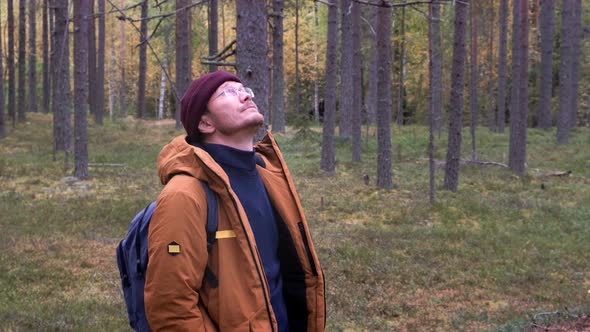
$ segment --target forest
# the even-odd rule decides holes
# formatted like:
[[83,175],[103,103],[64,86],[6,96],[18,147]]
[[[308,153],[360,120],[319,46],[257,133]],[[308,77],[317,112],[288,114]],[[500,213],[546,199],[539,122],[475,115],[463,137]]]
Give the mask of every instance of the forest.
[[326,278],[327,331],[515,331],[580,331],[590,329],[590,142],[590,2],[579,0],[6,0],[0,3],[0,249],[0,330],[124,330],[129,329],[114,250],[126,232],[132,217],[163,190],[156,171],[158,153],[171,139],[184,133],[180,118],[180,100],[193,79],[221,69],[237,74],[254,92],[254,101],[266,120],[255,138],[261,139],[268,129],[276,137],[295,181]]

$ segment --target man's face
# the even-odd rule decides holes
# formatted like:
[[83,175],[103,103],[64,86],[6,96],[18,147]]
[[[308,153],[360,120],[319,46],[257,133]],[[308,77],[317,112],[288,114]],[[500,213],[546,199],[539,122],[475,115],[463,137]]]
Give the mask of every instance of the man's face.
[[217,131],[226,136],[230,136],[234,133],[245,130],[257,130],[259,126],[264,123],[264,117],[258,110],[250,95],[244,91],[243,85],[239,82],[227,81],[220,86],[213,94],[209,100],[208,105],[208,112],[203,115],[202,121],[207,121]]

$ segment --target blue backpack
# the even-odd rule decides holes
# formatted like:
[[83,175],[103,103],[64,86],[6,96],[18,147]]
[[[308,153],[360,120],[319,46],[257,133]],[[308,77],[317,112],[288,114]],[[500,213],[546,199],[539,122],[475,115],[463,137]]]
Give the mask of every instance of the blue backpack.
[[[145,276],[148,263],[148,230],[150,221],[156,205],[155,201],[149,204],[143,211],[138,213],[131,221],[127,235],[119,244],[116,250],[117,262],[123,289],[124,297],[126,304],[129,322],[132,328],[137,331],[151,331],[145,315],[144,299]],[[209,254],[211,247],[215,239],[218,224],[217,211],[217,197],[206,182],[201,181],[206,193],[207,201],[207,222],[206,226],[207,240],[207,250]],[[205,278],[212,288],[216,288],[218,284],[217,278],[207,266],[205,270]]]

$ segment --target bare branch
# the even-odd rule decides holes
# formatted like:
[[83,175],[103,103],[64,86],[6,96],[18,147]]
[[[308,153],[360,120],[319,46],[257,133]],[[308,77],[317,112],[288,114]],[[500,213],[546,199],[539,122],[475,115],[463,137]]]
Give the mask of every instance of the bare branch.
[[[398,7],[410,6],[420,4],[443,3],[447,3],[452,0],[417,0],[408,2],[396,3],[392,3],[388,1],[383,1],[379,3],[372,2],[367,0],[351,0],[358,3],[372,6],[389,8]],[[459,2],[459,0],[454,1]]]
[[166,18],[177,14],[178,12],[186,10],[198,5],[205,3],[208,0],[202,0],[195,3],[193,3],[182,8],[180,8],[172,12],[151,16],[150,16],[143,18],[135,19],[125,15],[119,16],[120,19],[124,19],[131,22],[140,22],[146,20],[150,20],[158,18]]
[[[150,43],[149,40],[145,40],[147,44],[163,71],[166,76],[166,77],[170,84],[172,92],[173,92],[176,99],[177,100],[181,99],[180,98],[177,93],[175,85],[171,78],[169,71],[165,69],[167,68],[162,64],[162,62]],[[105,0],[108,1],[113,8],[118,9],[116,10],[124,16],[125,16],[124,12],[115,5],[112,0]],[[130,21],[130,23],[141,36],[141,30],[137,27],[133,21]]]
[[204,60],[206,61],[201,61],[201,63],[207,65],[211,64],[219,66],[231,66],[235,68],[236,67],[236,63],[234,62],[213,61]]

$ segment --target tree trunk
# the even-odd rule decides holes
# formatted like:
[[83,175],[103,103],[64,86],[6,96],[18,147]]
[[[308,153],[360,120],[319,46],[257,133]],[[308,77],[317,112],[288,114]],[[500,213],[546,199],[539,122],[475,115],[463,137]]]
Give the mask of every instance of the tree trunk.
[[493,55],[494,47],[493,49],[494,43],[493,42],[495,37],[494,34],[495,19],[494,4],[495,1],[490,1],[490,13],[491,18],[489,22],[488,49],[488,63],[487,72],[488,80],[487,84],[488,90],[488,112],[487,110],[488,118],[488,129],[493,132],[496,131],[496,120],[494,100],[494,90],[493,92],[494,78],[493,72],[494,62]]
[[15,127],[16,115],[16,110],[15,101],[16,97],[15,92],[15,68],[14,47],[15,43],[14,36],[14,13],[13,0],[7,0],[7,14],[8,44],[7,64],[8,80],[8,113],[11,119],[13,128]]
[[[125,42],[126,38],[125,33],[125,23],[124,19],[119,21],[120,35],[120,52],[119,61],[121,73],[118,94],[119,94],[120,110],[120,117],[125,118],[126,116],[126,89],[125,66],[125,55],[126,51]],[[120,8],[124,8],[124,0],[120,0]]]
[[341,0],[341,34],[340,57],[341,61],[340,66],[340,93],[339,116],[339,137],[351,137],[351,117],[354,97],[353,92],[353,84],[352,33],[351,0]]
[[360,24],[361,16],[359,3],[353,2],[352,5],[352,57],[352,66],[353,100],[351,122],[352,150],[352,161],[357,162],[361,161],[362,118],[361,114],[362,110],[362,88],[363,90],[362,81],[361,46],[361,37]]
[[69,23],[68,8],[68,0],[50,0],[50,7],[54,9],[54,29],[52,33],[52,48],[51,52],[52,86],[53,86],[51,99],[54,124],[54,150],[70,151],[70,134],[71,130],[70,119],[70,80],[69,69],[70,65],[69,58],[69,40],[68,27]]
[[507,24],[508,12],[508,0],[500,0],[499,18],[500,30],[499,44],[498,65],[498,81],[497,104],[498,109],[497,114],[497,129],[499,133],[503,133],[505,126],[506,102],[506,91],[507,69],[507,30],[508,22]]
[[374,6],[369,7],[370,15],[370,25],[368,30],[369,32],[370,48],[369,50],[370,54],[368,64],[368,71],[367,88],[365,94],[365,108],[367,115],[367,125],[376,123],[377,93],[377,44],[375,28],[377,27],[377,17],[378,7]]
[[272,57],[272,114],[272,131],[274,132],[285,133],[284,93],[283,46],[283,0],[273,0],[273,14],[271,15],[273,20],[272,41],[273,48]]
[[[111,121],[112,121],[115,110],[116,84],[117,86],[116,73],[116,68],[117,62],[115,46],[115,34],[111,32],[110,37],[110,53],[109,76],[108,83],[109,97],[108,95],[109,103],[109,117]],[[111,20],[110,27],[113,32],[115,31],[115,25],[114,20]]]
[[29,78],[28,87],[29,91],[28,106],[28,112],[38,112],[37,99],[37,85],[36,72],[37,68],[36,37],[36,7],[35,0],[29,0]]
[[295,53],[295,113],[299,115],[301,111],[300,84],[299,59],[299,0],[295,0],[295,43],[294,47]]
[[[392,98],[391,93],[391,28],[392,8],[384,6],[378,8],[377,19],[377,31],[378,77],[377,92],[378,90],[377,117],[377,138],[378,142],[377,151],[377,187],[389,189],[393,186],[391,168],[392,170],[391,119]],[[382,0],[381,4],[384,5],[388,2]]]
[[105,90],[104,86],[105,74],[105,19],[106,15],[105,10],[105,0],[98,0],[98,9],[99,13],[98,24],[98,49],[97,56],[96,85],[97,85],[96,92],[92,91],[91,93],[95,93],[96,103],[95,122],[101,126],[103,123],[104,106],[105,102]]
[[571,112],[573,93],[572,77],[573,45],[573,37],[572,24],[574,20],[574,0],[563,0],[561,27],[560,59],[559,80],[559,112],[557,122],[557,144],[567,144],[569,141],[569,135],[572,121],[571,116]]
[[314,2],[314,34],[313,38],[314,44],[314,102],[313,106],[314,110],[314,118],[316,122],[320,122],[319,105],[319,82],[318,84],[319,76],[319,71],[318,50],[318,46],[317,35],[319,28],[318,15],[317,10],[318,12],[318,6],[317,2]]
[[335,168],[334,134],[335,120],[336,96],[337,70],[337,49],[338,27],[338,8],[335,0],[330,0],[328,11],[327,41],[326,54],[324,106],[322,141],[321,158],[321,169],[325,171],[328,175],[333,175]]
[[74,108],[75,112],[74,117],[75,126],[74,128],[75,144],[74,153],[75,163],[74,176],[78,178],[86,178],[88,174],[87,130],[87,120],[86,115],[87,111],[88,51],[88,30],[90,11],[90,2],[86,1],[74,1],[74,38],[74,87]]
[[578,94],[578,90],[580,71],[581,44],[582,38],[582,25],[581,18],[582,10],[581,0],[574,0],[573,20],[571,24],[572,32],[572,58],[571,69],[572,75],[571,86],[571,92],[570,121],[569,123],[571,128],[575,128],[577,126]]
[[555,31],[555,1],[542,1],[540,4],[540,19],[544,23],[540,25],[541,49],[540,89],[539,98],[539,104],[537,113],[538,121],[538,127],[547,129],[552,127],[552,117],[551,106],[553,82],[553,47]]
[[478,63],[477,54],[478,50],[477,41],[477,21],[475,3],[471,3],[469,10],[470,14],[470,48],[471,52],[470,57],[470,123],[471,145],[471,160],[477,160],[476,151],[475,132],[477,124],[478,102],[477,90],[478,74]]
[[267,34],[267,16],[266,1],[262,0],[236,0],[236,11],[237,15],[236,22],[236,62],[238,74],[244,85],[250,87],[255,93],[254,101],[257,105],[260,112],[264,116],[265,124],[261,126],[255,138],[256,141],[260,140],[265,134],[269,116],[269,81],[270,75],[268,59]]
[[17,99],[18,121],[23,123],[26,119],[25,112],[27,108],[26,97],[26,91],[25,86],[26,82],[25,78],[26,72],[26,0],[19,0],[19,26],[18,35],[19,39],[18,58],[18,94]]
[[440,135],[441,131],[442,99],[442,55],[441,37],[440,28],[441,16],[439,3],[433,3],[431,6],[431,15],[430,22],[432,50],[431,58],[432,64],[431,72],[432,71],[430,90],[431,88],[431,105],[432,119],[434,128]]
[[469,2],[468,0],[455,2],[454,36],[452,69],[451,76],[451,88],[450,111],[448,141],[445,169],[444,188],[456,192],[458,187],[459,173],[459,166],[461,151],[461,142],[462,138],[461,133],[462,126],[463,96],[464,67],[465,63],[466,51],[465,39],[466,35],[466,22]]
[[406,54],[405,39],[405,6],[401,8],[402,14],[400,25],[401,25],[400,39],[401,39],[400,47],[399,68],[399,87],[397,102],[397,124],[401,126],[403,124],[404,116],[404,93],[405,59]]
[[42,48],[43,52],[42,79],[42,110],[44,113],[48,113],[50,109],[50,90],[51,90],[49,74],[49,43],[48,38],[49,34],[48,25],[48,0],[43,0],[42,27]]
[[162,71],[160,85],[160,90],[158,110],[157,117],[159,121],[164,118],[165,111],[166,87],[167,78],[166,76],[166,72],[168,69],[168,57],[169,39],[166,35],[166,47],[164,50],[164,56],[162,66]]
[[[209,15],[208,30],[209,52],[209,56],[215,56],[218,52],[218,0],[209,0]],[[213,64],[209,64],[209,72],[213,72],[217,70],[217,65]]]
[[[146,82],[147,60],[147,35],[148,21],[144,19],[141,21],[140,30],[139,64],[138,75],[137,112],[137,118],[145,118],[146,114]],[[145,19],[148,15],[148,1],[143,1],[141,8],[141,17]]]
[[520,176],[523,176],[525,172],[526,154],[526,136],[528,112],[528,42],[529,12],[528,0],[515,0],[513,18],[518,21],[518,27],[515,23],[514,28],[519,31],[517,36],[513,40],[513,54],[516,46],[518,50],[516,60],[513,55],[513,62],[518,61],[520,65],[513,67],[513,77],[515,69],[519,71],[516,82],[513,79],[514,93],[518,90],[514,109],[511,109],[510,122],[510,138],[509,167]]
[[[6,137],[5,109],[4,81],[3,63],[4,62],[0,60],[0,139]],[[2,33],[0,33],[0,59],[5,59],[4,58],[2,40]],[[0,31],[2,31],[1,22],[0,24]]]
[[95,0],[88,0],[89,4],[90,18],[88,21],[88,33],[87,37],[88,39],[87,43],[88,47],[88,73],[87,71],[88,79],[88,97],[89,109],[90,113],[96,117],[97,109],[97,98],[96,94],[97,86],[97,70],[96,37],[94,13]]
[[[429,42],[429,110],[428,114],[429,128],[429,142],[428,146],[429,162],[429,199],[431,204],[434,204],[436,200],[436,194],[435,173],[436,169],[435,164],[435,146],[434,137],[436,113],[435,96],[436,93],[440,93],[437,89],[437,84],[440,84],[441,80],[435,73],[435,63],[440,60],[440,44],[438,45],[439,49],[435,51],[435,44],[440,42],[440,11],[438,3],[431,3],[429,6],[429,32],[428,36]],[[438,34],[438,40],[435,42],[435,34]]]
[[[191,59],[190,54],[191,50],[190,45],[190,25],[189,21],[190,15],[190,9],[186,9],[178,12],[176,16],[176,91],[177,95],[175,116],[176,122],[176,129],[182,129],[182,124],[180,120],[180,101],[191,81]],[[189,5],[190,1],[186,0],[176,0],[176,9],[178,10]]]

